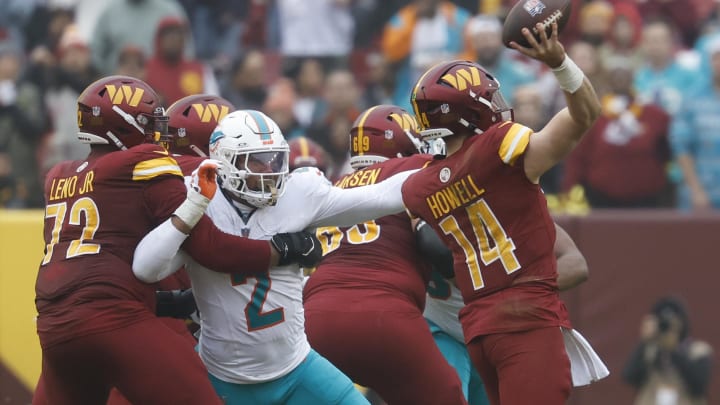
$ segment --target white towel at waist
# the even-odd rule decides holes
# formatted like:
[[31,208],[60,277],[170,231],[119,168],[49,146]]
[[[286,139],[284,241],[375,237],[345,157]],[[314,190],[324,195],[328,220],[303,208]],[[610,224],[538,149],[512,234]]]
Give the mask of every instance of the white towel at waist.
[[575,387],[587,385],[606,377],[609,375],[609,370],[588,342],[580,333],[573,329],[569,329],[561,328],[563,335],[566,351],[570,360],[573,385]]

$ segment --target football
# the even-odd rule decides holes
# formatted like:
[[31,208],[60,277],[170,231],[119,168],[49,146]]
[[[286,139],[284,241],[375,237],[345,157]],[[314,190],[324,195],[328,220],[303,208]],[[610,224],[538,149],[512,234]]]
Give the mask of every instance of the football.
[[535,26],[538,22],[543,24],[549,37],[551,33],[551,25],[554,21],[558,23],[558,33],[560,33],[569,19],[571,11],[571,0],[519,0],[512,8],[507,15],[503,25],[502,40],[505,46],[509,47],[510,42],[513,41],[524,47],[531,47],[523,35],[521,29],[526,27],[532,30],[537,40],[540,40],[539,34]]

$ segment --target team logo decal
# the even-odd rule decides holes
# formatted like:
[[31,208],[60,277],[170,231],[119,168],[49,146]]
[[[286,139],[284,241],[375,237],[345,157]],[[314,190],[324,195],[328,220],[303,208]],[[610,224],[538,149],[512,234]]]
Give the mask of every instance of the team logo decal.
[[476,66],[470,66],[470,67],[458,69],[453,73],[448,73],[441,77],[443,81],[459,91],[464,91],[470,86],[478,86],[482,83],[480,71]]
[[137,88],[127,85],[122,85],[118,87],[109,84],[105,86],[109,97],[113,105],[127,104],[133,107],[137,107],[142,99],[145,90],[141,88]]
[[535,17],[543,12],[546,7],[544,3],[539,0],[527,0],[523,6],[526,11],[533,17]]
[[451,170],[447,167],[443,167],[445,168],[442,168],[439,174],[439,178],[442,183],[447,183],[449,180],[451,176]]

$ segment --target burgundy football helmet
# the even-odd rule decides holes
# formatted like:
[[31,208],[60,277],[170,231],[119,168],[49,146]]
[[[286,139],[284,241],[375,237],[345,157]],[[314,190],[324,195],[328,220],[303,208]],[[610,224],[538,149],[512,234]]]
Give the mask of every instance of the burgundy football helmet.
[[162,135],[166,134],[168,119],[163,108],[160,104],[160,99],[156,92],[147,84],[141,80],[126,76],[110,76],[98,80],[88,86],[78,97],[77,115],[79,131],[78,138],[82,143],[95,144],[111,144],[122,150],[129,148],[136,145],[157,140]]
[[171,137],[170,149],[174,154],[189,155],[205,157],[209,156],[209,141],[212,133],[221,119],[236,108],[226,99],[216,96],[204,94],[185,96],[168,107],[167,114],[169,118],[168,130]]
[[288,141],[290,149],[289,166],[290,171],[303,167],[316,167],[325,173],[329,165],[329,159],[326,151],[317,143],[311,139],[303,136],[298,136]]
[[464,133],[481,133],[497,123],[513,119],[513,113],[499,91],[500,83],[480,65],[474,62],[458,60],[439,64],[431,68],[418,80],[411,94],[411,102],[420,126],[423,140]]
[[417,131],[417,122],[413,116],[405,110],[397,106],[391,105],[379,105],[370,108],[360,114],[353,124],[350,133],[350,164],[353,169],[358,169],[393,158],[413,155],[424,151],[422,142]]

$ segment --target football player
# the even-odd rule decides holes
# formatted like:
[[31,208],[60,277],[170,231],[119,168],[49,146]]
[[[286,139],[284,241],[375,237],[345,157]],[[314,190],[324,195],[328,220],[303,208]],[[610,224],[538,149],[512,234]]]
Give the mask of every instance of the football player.
[[[201,216],[203,197],[200,192],[186,190],[180,168],[164,148],[147,142],[166,132],[167,118],[154,90],[138,79],[121,76],[112,76],[98,80],[87,87],[78,98],[78,140],[91,145],[91,151],[86,160],[61,162],[50,170],[45,180],[45,253],[39,268],[36,285],[37,328],[42,348],[41,397],[35,398],[33,403],[72,404],[104,404],[112,387],[117,387],[131,403],[187,403],[220,404],[199,358],[184,338],[171,330],[155,314],[155,287],[139,281],[133,276],[131,266],[134,249],[143,236],[163,221],[197,225],[183,247],[198,261],[220,271],[238,271],[238,267],[248,273],[265,271],[272,266],[294,260],[299,251],[291,243],[300,236],[280,235],[274,244],[225,234],[217,229],[208,218]],[[211,255],[209,246],[224,249],[225,255]],[[279,252],[272,246],[282,246]]]
[[500,83],[477,63],[457,60],[438,64],[423,74],[414,87],[411,100],[424,137],[443,137],[447,146],[447,158],[434,161],[403,184],[404,203],[410,212],[426,221],[442,238],[453,254],[456,279],[465,304],[460,314],[465,340],[473,363],[481,376],[492,404],[512,405],[534,403],[541,399],[543,404],[564,404],[571,389],[570,363],[565,348],[561,327],[570,329],[567,311],[558,294],[556,260],[553,251],[556,231],[539,183],[540,176],[568,154],[598,116],[600,104],[592,86],[583,73],[566,54],[557,37],[557,24],[553,23],[551,37],[547,36],[541,24],[536,26],[541,38],[538,43],[526,27],[522,30],[532,47],[524,48],[513,42],[512,47],[527,56],[545,63],[554,72],[569,106],[557,113],[543,129],[537,132],[512,121],[512,112],[498,90]]
[[289,169],[291,172],[298,168],[305,167],[315,167],[324,173],[328,170],[329,158],[327,152],[317,143],[311,139],[303,136],[293,137],[288,143],[290,151]]
[[[430,272],[418,252],[410,217],[403,212],[347,227],[320,227],[316,234],[323,245],[324,259],[305,285],[304,294],[306,330],[311,346],[344,372],[354,381],[375,391],[389,404],[466,404],[458,376],[445,360],[435,344],[422,313],[425,303],[425,291]],[[355,121],[350,133],[350,164],[356,171],[339,179],[335,185],[348,189],[381,181],[398,172],[421,168],[432,159],[432,155],[420,153],[426,150],[417,133],[417,125],[414,117],[400,107],[389,105],[379,105],[366,110]]]
[[[193,260],[181,251],[172,257],[185,236],[170,228],[153,231],[144,238],[135,253],[133,268],[136,276],[145,282],[153,282],[184,263],[190,275],[202,322],[199,351],[217,391],[228,404],[252,403],[259,404],[311,403],[324,404],[364,404],[368,403],[344,374],[310,348],[305,334],[301,284],[304,275],[297,264],[279,266],[263,274],[222,274]],[[315,226],[349,225],[404,210],[399,186],[412,171],[401,173],[375,185],[345,190],[332,186],[317,168],[301,168],[288,175],[289,147],[276,123],[262,113],[254,110],[240,110],[227,115],[214,131],[210,141],[210,157],[220,162],[219,177],[220,190],[210,204],[206,212],[224,232],[263,240],[278,232],[294,232]],[[172,233],[177,236],[174,245],[163,242],[173,238]],[[213,254],[224,255],[225,251],[212,249]],[[157,249],[157,243],[163,243],[164,249]]]
[[[464,305],[461,294],[453,280],[445,277],[453,273],[453,264],[452,255],[442,243],[438,235],[420,220],[418,233],[422,235],[419,242],[422,249],[434,252],[440,259],[434,261],[435,265],[428,291],[424,315],[427,320],[436,343],[448,362],[458,373],[469,405],[485,405],[489,404],[481,378],[473,366],[466,348],[458,314]],[[558,288],[562,291],[572,288],[588,279],[588,267],[584,257],[566,231],[556,224],[555,227],[557,235],[554,249],[557,260]]]

